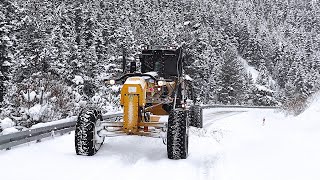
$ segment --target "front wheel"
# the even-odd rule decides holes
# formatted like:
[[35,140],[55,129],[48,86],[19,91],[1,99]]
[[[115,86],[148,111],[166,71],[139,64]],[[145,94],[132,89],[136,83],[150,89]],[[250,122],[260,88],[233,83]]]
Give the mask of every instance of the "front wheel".
[[180,109],[173,109],[170,114],[169,117],[168,121],[167,140],[167,150],[168,158],[171,159],[186,159],[188,155],[188,142],[189,128],[187,114],[185,110],[178,108]]
[[96,110],[88,110],[86,111],[82,111],[78,117],[77,124],[76,122],[75,139],[75,146],[76,154],[78,155],[91,156],[95,154],[99,150],[102,145],[104,141],[104,137],[100,137],[98,134],[98,128],[100,124],[102,118],[101,117],[101,113]]

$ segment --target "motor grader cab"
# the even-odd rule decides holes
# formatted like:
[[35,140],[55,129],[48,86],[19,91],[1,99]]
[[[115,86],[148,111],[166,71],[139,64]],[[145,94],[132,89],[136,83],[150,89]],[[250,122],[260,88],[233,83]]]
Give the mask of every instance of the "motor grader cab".
[[120,103],[123,108],[123,113],[107,115],[102,115],[100,111],[95,109],[83,110],[78,117],[75,134],[75,148],[78,155],[92,156],[99,150],[104,141],[105,137],[109,137],[129,135],[135,135],[162,138],[167,147],[168,159],[185,159],[188,155],[188,144],[189,126],[194,126],[202,129],[202,110],[200,106],[194,105],[195,101],[191,78],[183,74],[183,52],[181,47],[175,49],[164,47],[153,47],[142,51],[140,57],[141,71],[137,73],[136,62],[131,62],[130,67],[130,72],[116,79],[106,80],[107,85],[122,84]]

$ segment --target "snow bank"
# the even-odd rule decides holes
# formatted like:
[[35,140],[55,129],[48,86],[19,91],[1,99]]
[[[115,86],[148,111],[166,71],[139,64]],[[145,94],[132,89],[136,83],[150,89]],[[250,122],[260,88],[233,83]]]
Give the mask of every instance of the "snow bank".
[[43,114],[47,107],[47,105],[43,106],[39,105],[41,104],[37,104],[35,105],[29,109],[29,114],[32,119],[36,121],[38,121]]
[[[302,113],[296,117],[292,118],[293,121],[296,125],[298,130],[302,131],[306,134],[311,133],[316,133],[313,135],[317,135],[318,137],[316,138],[320,139],[320,93],[318,93],[310,99],[312,101],[307,109]],[[313,136],[309,138],[313,138],[315,136]],[[314,139],[315,141],[317,140],[315,139]]]
[[320,92],[318,92],[311,98],[310,98],[312,102],[310,104],[309,108],[307,109],[296,118],[298,118],[302,119],[311,120],[320,121]]
[[0,120],[0,125],[1,129],[3,129],[4,131],[4,129],[13,127],[15,124],[10,118],[6,118],[2,120]]
[[2,131],[2,135],[5,135],[13,133],[20,132],[14,127],[9,127],[11,128],[7,128]]
[[[237,117],[231,117],[215,123],[212,125],[217,129],[224,131],[224,137],[221,142],[224,149],[222,155],[217,164],[215,171],[215,179],[222,180],[236,180],[240,179],[251,180],[279,180],[288,179],[292,180],[311,179],[320,179],[320,173],[318,167],[320,160],[320,146],[318,142],[320,138],[320,100],[315,100],[307,110],[302,114],[296,117],[290,116],[286,116],[282,113],[271,110],[255,110],[237,115]],[[262,122],[265,118],[265,123]]]

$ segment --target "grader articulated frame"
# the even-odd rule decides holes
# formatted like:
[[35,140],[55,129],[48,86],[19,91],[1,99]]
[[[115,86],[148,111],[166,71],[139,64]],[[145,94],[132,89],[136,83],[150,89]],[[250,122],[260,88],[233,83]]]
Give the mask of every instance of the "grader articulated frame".
[[99,150],[104,141],[105,137],[121,136],[126,135],[135,135],[162,138],[167,147],[168,159],[185,159],[188,155],[188,146],[189,126],[194,126],[202,129],[202,110],[200,106],[195,105],[195,101],[192,84],[192,80],[183,74],[183,55],[182,48],[173,49],[163,48],[151,48],[143,51],[140,57],[141,67],[141,72],[136,72],[136,63],[131,63],[130,72],[115,80],[106,80],[106,84],[113,85],[118,83],[122,83],[120,104],[123,106],[123,113],[110,115],[102,115],[100,111],[95,109],[91,109],[83,110],[78,117],[75,134],[75,148],[78,155],[92,156]]

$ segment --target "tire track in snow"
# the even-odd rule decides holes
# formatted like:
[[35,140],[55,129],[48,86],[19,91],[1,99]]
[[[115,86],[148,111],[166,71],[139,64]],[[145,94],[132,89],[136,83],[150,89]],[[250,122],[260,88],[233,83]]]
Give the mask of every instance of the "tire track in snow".
[[213,127],[212,126],[216,121],[221,120],[228,117],[237,115],[247,111],[214,111],[216,112],[204,113],[203,117],[204,115],[203,121],[204,119],[204,125],[202,129],[196,128],[190,128],[190,134],[195,135],[201,137],[208,137],[215,138],[215,140],[219,142],[219,139],[222,138],[223,135],[221,131],[219,131]]
[[[230,111],[217,111],[206,113],[203,114],[204,118],[203,116],[204,124],[203,129],[198,129],[193,131],[193,134],[196,135],[200,136],[200,138],[210,138],[210,139],[219,143],[220,141],[223,137],[223,131],[214,129],[212,126],[215,122],[231,116],[235,116],[239,114],[248,111],[232,111],[228,110]],[[222,155],[221,154],[220,156],[219,151],[212,154],[210,152],[202,157],[202,163],[200,168],[199,169],[199,173],[200,175],[199,180],[213,180],[214,178],[214,169],[216,165],[216,163]]]

